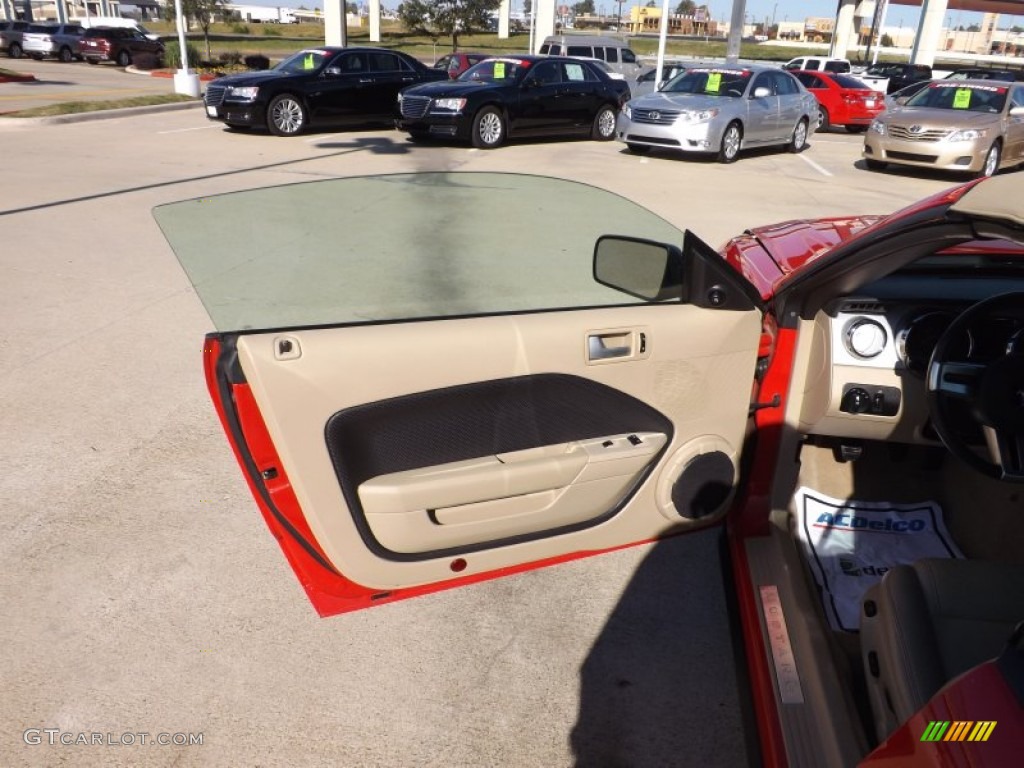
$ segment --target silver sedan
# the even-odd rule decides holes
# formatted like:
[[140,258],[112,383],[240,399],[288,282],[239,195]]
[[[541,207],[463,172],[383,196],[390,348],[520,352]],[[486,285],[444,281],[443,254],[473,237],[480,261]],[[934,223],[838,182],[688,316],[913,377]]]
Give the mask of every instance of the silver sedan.
[[630,101],[619,113],[615,138],[625,143],[631,151],[641,153],[653,147],[688,152],[716,153],[722,163],[732,163],[742,149],[761,146],[788,145],[790,151],[799,152],[805,148],[808,135],[816,124],[818,108],[816,99],[789,73],[776,67],[716,65],[689,69],[671,80],[660,91]]

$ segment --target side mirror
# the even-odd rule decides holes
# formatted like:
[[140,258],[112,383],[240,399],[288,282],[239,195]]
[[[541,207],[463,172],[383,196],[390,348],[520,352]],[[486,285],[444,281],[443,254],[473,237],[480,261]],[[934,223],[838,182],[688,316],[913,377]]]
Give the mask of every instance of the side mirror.
[[341,68],[336,66],[330,66],[325,69],[324,74],[328,76],[341,76],[342,72]]
[[754,89],[753,93],[752,95],[754,99],[761,99],[769,97],[771,95],[771,91],[769,88],[761,86]]
[[640,299],[653,302],[682,298],[683,252],[677,247],[659,242],[630,237],[606,235],[599,238],[595,245],[593,275],[596,282]]

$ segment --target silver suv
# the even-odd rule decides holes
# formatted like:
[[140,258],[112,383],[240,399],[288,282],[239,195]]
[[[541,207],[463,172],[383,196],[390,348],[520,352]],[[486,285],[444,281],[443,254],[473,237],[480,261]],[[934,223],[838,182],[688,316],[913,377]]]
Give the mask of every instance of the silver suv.
[[23,52],[22,41],[23,33],[29,26],[29,22],[12,20],[14,21],[0,21],[0,50],[5,52],[12,58],[20,58]]
[[77,58],[81,58],[78,53],[78,43],[82,40],[84,33],[84,28],[76,24],[32,24],[23,34],[22,46],[25,54],[36,59],[41,59],[47,56],[54,56],[65,62],[70,62]]

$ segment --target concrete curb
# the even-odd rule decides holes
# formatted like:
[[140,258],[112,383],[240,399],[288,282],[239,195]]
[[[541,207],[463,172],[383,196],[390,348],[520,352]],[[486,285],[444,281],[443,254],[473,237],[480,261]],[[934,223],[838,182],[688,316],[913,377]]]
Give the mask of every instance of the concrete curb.
[[64,124],[134,116],[202,107],[203,103],[201,99],[192,101],[95,111],[47,117],[23,118],[0,117],[0,127]]

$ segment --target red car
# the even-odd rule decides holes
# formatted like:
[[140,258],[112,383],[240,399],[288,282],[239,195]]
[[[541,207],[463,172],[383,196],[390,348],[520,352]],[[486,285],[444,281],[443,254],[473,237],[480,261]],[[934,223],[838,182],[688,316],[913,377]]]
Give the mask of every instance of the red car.
[[854,77],[850,75],[812,71],[797,71],[792,73],[819,101],[818,131],[825,131],[832,125],[842,125],[850,132],[864,132],[873,119],[885,109],[884,96],[869,88]]
[[92,27],[85,30],[82,38],[78,44],[78,54],[93,66],[101,61],[112,61],[121,67],[128,67],[138,55],[150,55],[156,58],[163,54],[164,48],[163,43],[149,38],[139,30],[125,27]]
[[[1024,458],[1024,199],[1017,176],[999,176],[943,192],[893,215],[789,222],[747,231],[718,251],[620,196],[586,185],[536,176],[490,173],[426,173],[335,179],[227,194],[159,207],[154,213],[215,323],[202,352],[210,396],[258,506],[315,609],[323,616],[358,610],[715,526],[725,526],[731,575],[764,764],[771,766],[1009,766],[1024,752]],[[537,227],[538,200],[559,200],[559,227]],[[720,572],[709,571],[706,586],[722,589]]]
[[490,58],[489,54],[464,52],[455,52],[441,57],[435,63],[433,68],[447,70],[450,79],[455,79],[460,75],[471,67],[480,62]]

